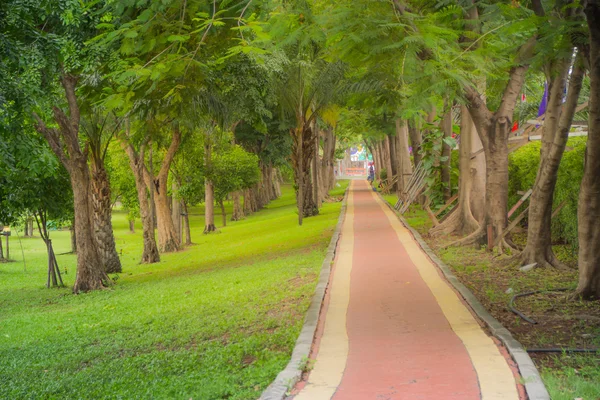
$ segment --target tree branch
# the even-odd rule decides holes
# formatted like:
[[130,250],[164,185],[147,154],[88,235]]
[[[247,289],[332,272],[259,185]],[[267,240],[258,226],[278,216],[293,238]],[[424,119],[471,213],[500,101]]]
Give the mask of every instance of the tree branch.
[[75,93],[75,89],[78,79],[79,78],[72,75],[67,74],[62,76],[61,79],[62,86],[64,87],[70,113],[70,119],[71,125],[75,133],[79,131],[80,115],[80,111],[77,102],[77,98]]
[[166,180],[170,166],[177,151],[181,142],[181,134],[179,128],[180,127],[176,127],[173,132],[173,137],[171,143],[167,152],[162,162],[161,168],[157,177],[161,182],[164,178],[165,182]]
[[503,94],[500,106],[497,113],[498,115],[505,116],[512,115],[515,105],[518,96],[524,83],[525,74],[529,67],[530,61],[533,55],[537,39],[537,35],[532,37],[520,48],[515,61],[518,65],[512,68],[510,72],[509,79]]
[[48,128],[38,115],[34,111],[33,116],[36,121],[35,128],[46,140],[52,150],[66,168],[69,169],[69,159],[64,152],[63,148],[58,131],[52,128]]

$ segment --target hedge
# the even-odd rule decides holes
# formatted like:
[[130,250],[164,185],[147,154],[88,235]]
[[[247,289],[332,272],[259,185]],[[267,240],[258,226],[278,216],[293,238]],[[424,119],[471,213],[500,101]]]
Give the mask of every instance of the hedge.
[[[583,173],[585,151],[587,137],[576,137],[569,140],[559,168],[558,179],[553,201],[554,209],[566,199],[566,205],[552,221],[552,232],[554,241],[569,243],[575,251],[578,245],[577,224],[577,206],[579,189]],[[509,206],[515,204],[521,196],[517,191],[525,191],[533,187],[539,166],[541,142],[532,142],[509,155]]]

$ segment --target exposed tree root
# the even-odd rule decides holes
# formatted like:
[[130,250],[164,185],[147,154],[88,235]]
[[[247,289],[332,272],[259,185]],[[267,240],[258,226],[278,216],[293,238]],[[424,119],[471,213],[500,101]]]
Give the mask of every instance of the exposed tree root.
[[457,206],[450,212],[451,214],[439,225],[430,229],[428,233],[432,237],[437,237],[445,235],[467,235],[472,233],[478,229],[479,225],[473,216],[469,213],[460,212],[460,208]]
[[538,268],[548,268],[557,269],[563,271],[569,271],[573,270],[559,260],[558,260],[551,248],[545,250],[537,251],[536,250],[526,246],[523,252],[516,257],[521,265],[527,265],[536,263]]
[[453,242],[443,247],[444,248],[452,247],[457,246],[465,246],[484,243],[485,239],[485,231],[482,225],[478,229],[469,235],[463,238]]

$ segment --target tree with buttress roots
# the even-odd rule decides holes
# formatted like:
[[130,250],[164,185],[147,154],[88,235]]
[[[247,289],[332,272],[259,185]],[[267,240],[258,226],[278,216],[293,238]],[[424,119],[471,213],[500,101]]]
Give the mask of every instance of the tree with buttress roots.
[[579,196],[578,211],[578,225],[579,247],[578,257],[579,279],[576,293],[586,299],[600,298],[600,225],[598,221],[600,217],[600,1],[588,1],[583,4],[589,30],[589,74],[591,83],[590,90],[588,139],[587,144],[583,179]]

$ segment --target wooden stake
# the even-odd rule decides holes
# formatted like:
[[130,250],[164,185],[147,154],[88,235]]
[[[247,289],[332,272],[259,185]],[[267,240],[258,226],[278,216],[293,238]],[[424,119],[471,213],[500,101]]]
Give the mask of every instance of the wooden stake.
[[513,213],[527,200],[532,193],[532,189],[529,189],[521,198],[510,210],[508,213],[507,217],[510,218]]

